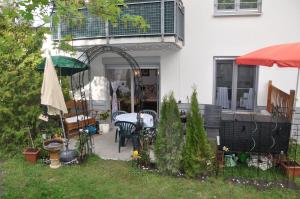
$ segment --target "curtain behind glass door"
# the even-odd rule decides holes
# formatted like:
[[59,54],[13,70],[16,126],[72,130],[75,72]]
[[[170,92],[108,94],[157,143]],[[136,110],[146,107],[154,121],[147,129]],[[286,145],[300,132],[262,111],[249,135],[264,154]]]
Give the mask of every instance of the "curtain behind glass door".
[[[118,84],[116,91],[117,101],[118,110],[126,111],[127,112],[131,112],[131,69],[107,69],[106,72],[106,76],[110,82],[110,83],[114,82]],[[114,91],[111,86],[111,96],[112,98],[113,94]]]
[[253,110],[254,108],[255,97],[255,93],[256,67],[252,66],[238,66],[237,85],[237,94],[236,105],[238,110]]

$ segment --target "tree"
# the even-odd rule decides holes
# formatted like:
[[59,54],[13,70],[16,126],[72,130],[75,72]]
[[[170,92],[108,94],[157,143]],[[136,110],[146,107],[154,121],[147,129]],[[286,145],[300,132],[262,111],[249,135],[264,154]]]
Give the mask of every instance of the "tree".
[[38,114],[41,114],[40,106],[40,92],[42,76],[36,69],[37,64],[41,62],[40,50],[43,42],[43,36],[45,31],[41,29],[37,31],[31,28],[30,24],[22,21],[16,21],[16,18],[6,14],[8,12],[14,8],[8,6],[0,15],[0,86],[0,146],[10,151],[23,146],[28,137],[28,130],[27,126],[31,126],[31,131],[36,131]]
[[157,166],[160,171],[166,174],[178,174],[180,168],[180,164],[182,156],[182,147],[183,139],[181,121],[179,112],[176,101],[172,93],[169,97],[164,97],[160,113],[160,120],[158,128],[158,132],[154,150],[156,159]]
[[211,147],[208,141],[205,129],[204,130],[203,119],[199,109],[196,90],[194,89],[191,99],[191,106],[190,110],[187,115],[186,141],[183,151],[183,167],[186,174],[190,177],[195,177],[208,172],[212,171],[213,167],[212,161],[213,155]]
[[[53,16],[53,20],[58,22],[58,19],[82,17],[82,15],[77,9],[81,7],[86,6],[92,14],[99,16],[103,19],[115,24],[118,22],[125,23],[130,23],[142,29],[148,26],[140,16],[122,15],[122,6],[126,6],[123,0],[89,0],[87,4],[82,0],[19,0],[15,1],[9,0],[5,0],[0,3],[0,96],[0,147],[8,151],[14,151],[22,148],[27,141],[28,130],[27,126],[31,127],[31,131],[34,135],[38,130],[39,120],[36,119],[42,111],[40,107],[40,92],[42,81],[42,74],[36,70],[38,64],[41,63],[41,49],[45,33],[49,33],[49,28],[44,28],[43,25],[33,28],[33,22],[35,17],[39,17],[46,23],[50,22],[50,17]],[[55,7],[55,15],[50,11]]]

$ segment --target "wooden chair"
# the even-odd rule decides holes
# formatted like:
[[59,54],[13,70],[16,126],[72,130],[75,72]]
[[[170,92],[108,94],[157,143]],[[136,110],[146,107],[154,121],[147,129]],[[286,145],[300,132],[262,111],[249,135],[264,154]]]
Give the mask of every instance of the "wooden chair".
[[93,111],[92,110],[88,110],[88,107],[86,101],[77,101],[73,100],[66,102],[66,105],[69,113],[64,115],[64,124],[67,135],[73,135],[78,133],[78,130],[83,128],[89,125],[95,126],[96,128],[96,121],[95,117],[90,116],[89,113]]

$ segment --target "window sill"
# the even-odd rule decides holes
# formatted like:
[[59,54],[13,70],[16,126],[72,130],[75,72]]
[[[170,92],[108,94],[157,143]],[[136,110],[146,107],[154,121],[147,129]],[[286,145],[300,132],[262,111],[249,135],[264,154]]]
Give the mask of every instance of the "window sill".
[[263,13],[258,11],[254,12],[245,11],[235,12],[227,12],[217,11],[219,12],[215,12],[213,16],[215,17],[219,17],[234,16],[261,16],[262,14]]

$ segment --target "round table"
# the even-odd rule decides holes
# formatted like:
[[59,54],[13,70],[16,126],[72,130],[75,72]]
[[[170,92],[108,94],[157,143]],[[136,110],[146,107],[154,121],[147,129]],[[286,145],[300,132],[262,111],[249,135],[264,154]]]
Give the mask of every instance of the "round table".
[[[125,113],[127,114],[123,114],[116,116],[116,120],[119,121],[124,121],[131,122],[136,124],[137,122],[137,113]],[[152,115],[144,113],[141,113],[140,115],[142,119],[143,117],[143,127],[153,127],[153,119]]]

